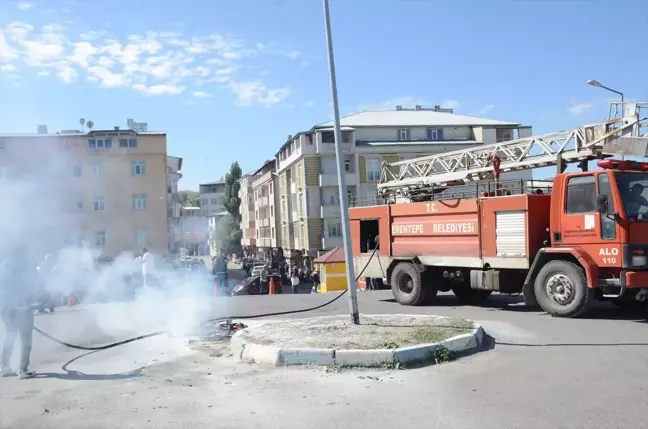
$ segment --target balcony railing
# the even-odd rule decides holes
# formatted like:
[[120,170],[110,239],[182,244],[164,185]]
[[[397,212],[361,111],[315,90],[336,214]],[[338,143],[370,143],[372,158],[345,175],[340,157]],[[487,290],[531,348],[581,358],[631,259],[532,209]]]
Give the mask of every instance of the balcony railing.
[[[319,177],[319,186],[338,186],[337,173],[321,173]],[[356,173],[350,172],[345,173],[345,178],[347,185],[353,185],[357,183],[358,177]]]

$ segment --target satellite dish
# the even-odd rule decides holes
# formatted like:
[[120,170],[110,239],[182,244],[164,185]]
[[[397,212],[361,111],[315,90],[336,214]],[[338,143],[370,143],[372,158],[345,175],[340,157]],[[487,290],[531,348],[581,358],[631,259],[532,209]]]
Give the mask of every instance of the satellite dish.
[[87,129],[92,129],[94,126],[94,122],[92,120],[88,120],[86,124],[86,126],[89,128]]

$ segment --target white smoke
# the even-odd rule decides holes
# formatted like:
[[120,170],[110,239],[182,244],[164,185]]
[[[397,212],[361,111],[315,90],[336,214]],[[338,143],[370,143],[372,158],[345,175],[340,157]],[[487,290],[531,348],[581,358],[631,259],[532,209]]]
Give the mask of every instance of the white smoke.
[[[175,336],[187,335],[197,332],[203,322],[210,317],[212,287],[213,283],[208,269],[185,272],[182,267],[175,269],[161,263],[166,254],[152,254],[156,262],[155,281],[148,287],[143,287],[141,262],[135,259],[141,249],[133,243],[132,249],[128,249],[109,262],[102,262],[102,251],[94,246],[93,241],[77,242],[81,232],[85,232],[85,238],[94,240],[94,231],[85,231],[84,217],[93,216],[92,207],[86,207],[83,214],[70,213],[70,193],[66,180],[48,180],[48,174],[56,174],[69,165],[63,154],[50,151],[47,158],[41,157],[36,169],[31,169],[28,176],[21,174],[21,169],[0,158],[0,167],[8,168],[9,173],[0,178],[0,201],[3,207],[0,219],[0,261],[19,254],[26,260],[39,286],[59,303],[65,305],[69,295],[81,300],[80,306],[86,309],[92,323],[82,326],[56,323],[56,319],[36,318],[36,324],[44,331],[72,343],[83,343],[91,330],[92,345],[98,345],[153,331],[170,330]],[[19,284],[12,284],[12,273],[3,273],[3,288],[20,288]],[[76,178],[75,186],[89,182],[83,178]],[[128,214],[113,213],[112,218],[127,217]],[[36,268],[40,264],[44,276],[38,277]],[[42,298],[41,294],[33,297],[35,302]],[[48,267],[48,263],[56,266],[52,272]],[[50,255],[47,264],[43,264],[46,255]],[[109,187],[110,183],[101,185]]]

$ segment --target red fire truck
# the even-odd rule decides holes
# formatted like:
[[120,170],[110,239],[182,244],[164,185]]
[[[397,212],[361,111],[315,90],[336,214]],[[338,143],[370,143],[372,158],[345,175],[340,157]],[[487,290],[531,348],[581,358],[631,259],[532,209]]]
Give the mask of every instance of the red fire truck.
[[[522,294],[527,305],[538,305],[552,316],[577,317],[594,300],[610,300],[622,307],[644,306],[648,299],[648,163],[611,159],[611,155],[647,156],[646,120],[640,116],[642,104],[624,103],[624,116],[570,130],[407,160],[383,165],[378,189],[383,205],[351,207],[350,218],[355,268],[367,266],[363,274],[367,278],[383,279],[390,286],[397,301],[403,305],[419,305],[441,292],[453,291],[459,299],[474,302],[488,297],[491,293]],[[500,181],[500,173],[556,165],[558,171],[552,182],[542,183],[526,180],[511,182]],[[567,163],[579,163],[581,172],[564,173]],[[599,169],[588,172],[588,161],[597,160]]]

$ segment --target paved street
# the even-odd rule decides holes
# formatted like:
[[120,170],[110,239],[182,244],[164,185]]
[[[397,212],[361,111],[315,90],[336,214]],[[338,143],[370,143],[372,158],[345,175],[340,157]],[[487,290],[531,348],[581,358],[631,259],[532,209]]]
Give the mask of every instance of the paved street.
[[[538,312],[524,311],[511,297],[492,297],[487,307],[460,306],[452,295],[442,295],[436,307],[404,308],[394,302],[389,291],[359,293],[359,302],[362,313],[427,313],[474,319],[481,323],[494,340],[488,349],[448,364],[408,370],[327,372],[324,368],[279,369],[237,363],[219,356],[219,345],[197,351],[185,346],[183,340],[159,337],[80,357],[82,352],[66,349],[36,334],[32,365],[41,375],[33,380],[2,379],[0,387],[2,395],[2,428],[122,428],[135,427],[168,428],[237,428],[248,427],[271,428],[339,427],[370,428],[643,428],[648,417],[645,401],[648,372],[648,327],[641,316],[623,318],[613,306],[601,305],[580,320],[555,319]],[[139,319],[128,306],[109,304],[76,311],[72,310],[37,316],[36,325],[70,342],[94,345],[140,333],[152,323],[150,314]],[[208,310],[213,316],[258,314],[316,306],[334,297],[333,293],[225,298],[217,299]],[[331,305],[311,313],[277,317],[282,318],[346,313],[348,306],[346,296]],[[109,334],[100,331],[110,325]]]

